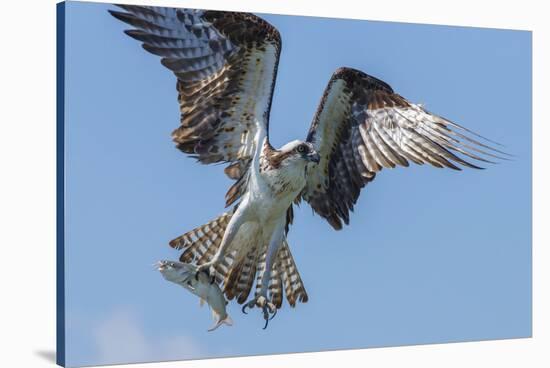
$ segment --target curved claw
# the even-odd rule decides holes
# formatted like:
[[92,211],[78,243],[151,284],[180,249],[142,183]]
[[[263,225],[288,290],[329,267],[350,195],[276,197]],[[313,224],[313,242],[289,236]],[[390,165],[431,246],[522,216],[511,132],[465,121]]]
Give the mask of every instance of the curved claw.
[[[265,324],[263,328],[264,330],[267,328],[269,321],[270,321],[275,317],[277,313],[277,309],[276,307],[272,308],[269,306],[267,305],[263,307],[264,318],[265,320]],[[271,314],[271,316],[268,315]]]
[[209,279],[210,284],[214,284],[216,281],[216,274],[212,272],[211,271],[209,267],[204,267],[204,265],[201,266],[200,265],[197,271],[196,271],[194,276],[196,281],[199,281],[199,275],[200,273],[204,273],[210,280]]
[[274,311],[269,319],[270,320],[271,320],[276,316],[277,312],[277,308],[275,308]]
[[248,314],[247,312],[247,308],[252,308],[256,306],[261,306],[261,308],[265,322],[263,329],[266,329],[270,321],[274,318],[277,313],[277,307],[270,302],[266,302],[265,297],[253,298],[250,302],[243,305],[241,310],[244,314]]

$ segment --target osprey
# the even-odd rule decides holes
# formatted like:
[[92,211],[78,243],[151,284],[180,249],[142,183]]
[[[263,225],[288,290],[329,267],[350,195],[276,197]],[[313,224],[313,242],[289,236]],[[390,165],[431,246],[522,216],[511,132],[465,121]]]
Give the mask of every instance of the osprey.
[[[209,272],[213,281],[223,285],[223,291],[228,300],[236,299],[244,308],[261,307],[266,323],[282,304],[283,289],[290,307],[309,298],[287,243],[287,234],[293,219],[293,204],[305,201],[337,231],[349,223],[349,214],[363,189],[383,168],[408,167],[410,162],[460,170],[458,165],[480,169],[465,158],[484,162],[502,152],[480,141],[482,137],[459,125],[427,111],[423,106],[409,102],[384,82],[355,69],[344,67],[337,69],[328,82],[305,141],[293,141],[276,150],[270,143],[268,131],[270,111],[281,49],[281,38],[278,30],[261,18],[249,13],[119,5],[124,11],[110,11],[113,16],[135,28],[124,31],[127,35],[141,42],[144,49],[161,57],[161,63],[176,75],[181,124],[171,135],[180,151],[190,154],[203,164],[229,163],[224,172],[235,181],[226,194],[226,207],[233,207],[215,219],[171,241],[171,247],[182,250],[180,261],[197,265],[197,270]],[[255,279],[255,296],[247,302]]]

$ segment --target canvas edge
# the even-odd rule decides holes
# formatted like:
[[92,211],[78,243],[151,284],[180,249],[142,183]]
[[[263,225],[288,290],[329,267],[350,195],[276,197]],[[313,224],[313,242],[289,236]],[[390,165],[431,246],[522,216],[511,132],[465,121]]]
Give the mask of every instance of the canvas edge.
[[64,150],[65,84],[65,2],[56,3],[56,56],[57,60],[56,67],[56,363],[61,366],[65,366],[65,263],[64,240]]

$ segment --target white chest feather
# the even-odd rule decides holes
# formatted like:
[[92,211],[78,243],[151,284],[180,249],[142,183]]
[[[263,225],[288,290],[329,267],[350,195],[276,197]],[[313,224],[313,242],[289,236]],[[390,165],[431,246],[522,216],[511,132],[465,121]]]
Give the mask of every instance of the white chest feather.
[[272,196],[277,199],[280,200],[288,196],[295,197],[302,190],[306,183],[305,176],[305,164],[303,165],[281,165],[279,168],[270,170],[263,171],[261,174],[268,185],[271,191]]
[[250,213],[257,217],[257,220],[264,222],[276,221],[285,215],[288,208],[303,189],[306,183],[305,176],[305,162],[304,165],[282,165],[278,168],[274,168],[256,173],[257,177],[250,181],[247,193],[241,204],[251,209]]

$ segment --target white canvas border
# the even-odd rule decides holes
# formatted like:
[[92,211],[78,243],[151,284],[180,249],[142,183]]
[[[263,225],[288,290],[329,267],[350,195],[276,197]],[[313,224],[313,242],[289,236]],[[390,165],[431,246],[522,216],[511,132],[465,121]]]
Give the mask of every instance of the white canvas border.
[[[52,366],[48,358],[55,347],[55,50],[55,0],[6,2],[0,27],[4,36],[0,71],[2,95],[0,149],[3,170],[0,188],[1,244],[3,252],[3,262],[0,268],[2,284],[2,312],[0,316],[0,334],[4,346],[0,359],[2,366]],[[548,312],[549,308],[549,260],[547,220],[548,194],[544,189],[549,187],[544,157],[550,157],[545,139],[549,134],[548,94],[550,57],[548,47],[550,40],[547,11],[543,2],[526,0],[518,2],[467,0],[448,2],[429,0],[358,1],[344,0],[325,2],[310,0],[241,0],[229,2],[218,0],[143,1],[136,0],[124,2],[260,12],[422,23],[520,29],[533,31],[533,129],[534,195],[533,302],[533,338],[522,339],[299,354],[131,365],[135,367],[232,367],[319,366],[382,367],[404,366],[411,367],[494,367],[537,367],[550,366],[548,349],[550,345]]]

